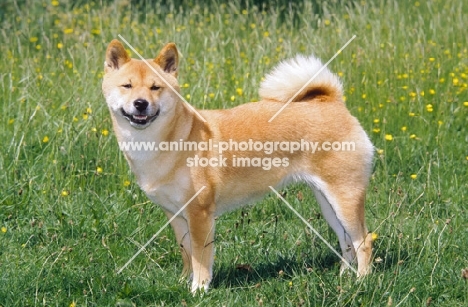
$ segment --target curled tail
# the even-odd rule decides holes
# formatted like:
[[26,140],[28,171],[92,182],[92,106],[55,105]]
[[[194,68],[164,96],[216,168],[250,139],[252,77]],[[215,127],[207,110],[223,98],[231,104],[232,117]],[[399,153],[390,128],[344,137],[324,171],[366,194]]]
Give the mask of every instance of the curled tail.
[[259,94],[262,99],[282,102],[295,101],[305,101],[318,96],[327,96],[331,99],[341,101],[343,94],[342,84],[338,77],[322,64],[320,60],[313,56],[307,56],[299,55],[294,58],[282,62],[275,67],[265,78],[260,87]]

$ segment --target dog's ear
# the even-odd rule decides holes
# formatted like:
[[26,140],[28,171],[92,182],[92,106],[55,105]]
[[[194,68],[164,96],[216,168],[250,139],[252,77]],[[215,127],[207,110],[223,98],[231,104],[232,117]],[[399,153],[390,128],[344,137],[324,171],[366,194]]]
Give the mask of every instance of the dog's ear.
[[178,71],[178,51],[175,44],[173,43],[168,43],[161,51],[158,56],[154,59],[154,62],[160,66],[164,71],[171,74],[175,77],[177,77]]
[[116,70],[129,61],[130,61],[130,58],[123,46],[118,40],[114,39],[110,43],[107,48],[106,54],[105,69],[106,72],[110,70]]

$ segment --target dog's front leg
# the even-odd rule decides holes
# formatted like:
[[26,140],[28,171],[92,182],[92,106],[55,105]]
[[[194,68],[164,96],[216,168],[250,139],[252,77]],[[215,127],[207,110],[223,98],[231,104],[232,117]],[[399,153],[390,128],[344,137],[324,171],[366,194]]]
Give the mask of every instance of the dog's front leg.
[[199,290],[207,291],[212,277],[212,270],[214,258],[214,233],[215,223],[213,205],[206,205],[192,204],[187,211],[187,217],[190,237],[191,239],[193,277],[191,290],[193,294]]
[[[183,281],[188,278],[190,279],[192,271],[191,262],[192,257],[190,233],[189,232],[187,220],[180,216],[177,216],[172,220],[171,225],[174,231],[176,237],[177,243],[179,246],[183,261],[183,268],[180,280]],[[164,211],[168,219],[172,218],[174,214],[168,211]]]

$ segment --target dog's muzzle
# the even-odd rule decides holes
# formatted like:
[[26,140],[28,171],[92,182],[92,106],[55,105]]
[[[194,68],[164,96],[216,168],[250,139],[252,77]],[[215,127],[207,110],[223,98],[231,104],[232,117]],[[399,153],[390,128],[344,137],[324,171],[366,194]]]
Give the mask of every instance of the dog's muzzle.
[[149,104],[146,100],[142,99],[138,99],[133,102],[136,111],[137,109],[137,114],[130,114],[126,112],[122,107],[121,112],[122,116],[128,120],[133,127],[140,129],[146,128],[150,124],[158,117],[160,113],[160,109],[153,115],[149,115],[145,114]]

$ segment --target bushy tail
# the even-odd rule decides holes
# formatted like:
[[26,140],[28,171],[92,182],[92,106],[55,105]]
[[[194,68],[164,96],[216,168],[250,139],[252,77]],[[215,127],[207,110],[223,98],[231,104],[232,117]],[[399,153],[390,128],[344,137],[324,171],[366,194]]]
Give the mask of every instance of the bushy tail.
[[325,67],[320,60],[313,56],[307,56],[299,55],[294,58],[282,62],[273,69],[265,78],[260,87],[259,94],[262,99],[284,102],[293,101],[301,101],[308,100],[317,96],[327,96],[334,100],[341,100],[343,95],[342,85],[338,77]]

